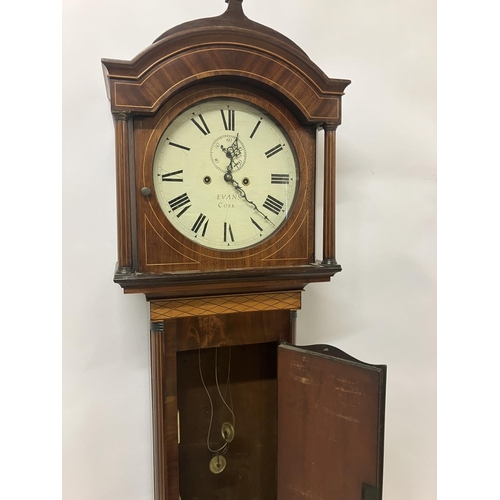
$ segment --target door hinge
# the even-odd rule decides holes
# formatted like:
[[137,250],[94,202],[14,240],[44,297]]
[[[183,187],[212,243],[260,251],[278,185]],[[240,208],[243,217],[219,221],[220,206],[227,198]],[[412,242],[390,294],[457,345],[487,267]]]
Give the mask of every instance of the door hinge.
[[180,425],[180,413],[178,409],[177,414],[177,423],[178,439],[178,443],[179,445],[181,440]]

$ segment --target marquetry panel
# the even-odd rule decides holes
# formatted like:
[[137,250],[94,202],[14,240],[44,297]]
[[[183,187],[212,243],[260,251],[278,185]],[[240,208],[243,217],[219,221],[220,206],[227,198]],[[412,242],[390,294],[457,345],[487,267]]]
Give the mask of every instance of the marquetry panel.
[[296,310],[301,308],[301,291],[287,292],[221,296],[186,299],[164,300],[155,300],[150,303],[150,317],[151,321],[159,321],[172,318],[248,312],[283,310]]

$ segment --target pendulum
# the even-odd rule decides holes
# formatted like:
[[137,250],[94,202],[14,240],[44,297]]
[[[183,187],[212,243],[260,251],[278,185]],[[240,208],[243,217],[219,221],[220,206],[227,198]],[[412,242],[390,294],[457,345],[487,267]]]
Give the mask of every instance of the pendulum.
[[[235,417],[233,409],[232,397],[230,387],[231,350],[229,349],[228,371],[226,383],[226,393],[224,397],[220,390],[218,379],[218,349],[215,347],[215,380],[217,391],[221,400],[232,416],[232,423],[224,422],[221,427],[221,434],[224,440],[224,444],[217,449],[213,449],[210,444],[210,435],[212,427],[214,414],[214,405],[207,387],[205,383],[201,367],[201,349],[199,349],[199,367],[200,377],[210,403],[210,419],[207,436],[207,449],[211,452],[216,454],[210,461],[209,466],[210,471],[215,474],[220,474],[226,468],[227,460],[223,455],[227,453],[230,444],[233,440],[235,435]],[[230,406],[226,400],[227,394],[229,391],[229,396]]]
[[222,472],[225,468],[227,463],[225,457],[219,454],[218,454],[212,458],[209,464],[210,471],[215,474],[218,474]]

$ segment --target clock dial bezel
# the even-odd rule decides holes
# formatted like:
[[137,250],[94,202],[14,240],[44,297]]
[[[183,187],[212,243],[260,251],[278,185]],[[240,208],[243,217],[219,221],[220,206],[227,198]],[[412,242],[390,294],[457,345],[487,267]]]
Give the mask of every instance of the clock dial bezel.
[[[192,269],[203,270],[233,269],[240,267],[257,267],[299,265],[314,262],[314,189],[316,131],[314,127],[304,127],[284,104],[260,89],[240,84],[219,83],[198,85],[182,92],[169,101],[152,117],[137,117],[134,122],[136,170],[136,187],[138,246],[138,271],[155,272]],[[158,143],[170,123],[184,111],[204,100],[215,99],[235,99],[260,108],[283,129],[294,151],[299,179],[293,203],[287,217],[274,233],[262,241],[247,247],[234,250],[222,250],[205,247],[189,239],[176,229],[164,214],[153,188],[153,163]],[[280,259],[280,251],[301,233],[300,254]],[[154,192],[145,198],[141,193],[142,187],[149,187]],[[150,244],[151,234],[157,240],[155,245]]]
[[153,164],[154,193],[164,214],[169,221],[183,236],[205,248],[227,252],[252,248],[272,237],[286,221],[288,214],[292,212],[300,181],[300,172],[296,153],[291,139],[277,120],[265,110],[245,100],[229,97],[205,99],[185,109],[169,123],[158,143]]

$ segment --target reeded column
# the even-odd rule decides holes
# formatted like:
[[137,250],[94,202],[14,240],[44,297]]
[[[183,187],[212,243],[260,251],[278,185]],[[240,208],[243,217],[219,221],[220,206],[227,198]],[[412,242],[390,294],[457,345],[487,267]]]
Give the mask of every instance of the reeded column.
[[335,192],[336,186],[335,182],[336,174],[336,131],[337,125],[329,124],[323,124],[325,134],[324,141],[324,199],[323,222],[323,257],[322,264],[326,266],[332,266],[337,264],[336,260],[335,249]]
[[116,192],[117,204],[118,267],[117,272],[126,273],[132,270],[133,263],[132,242],[131,219],[130,180],[129,144],[128,125],[128,121],[131,113],[125,112],[112,113],[115,121],[115,135],[117,182]]
[[166,435],[164,405],[164,380],[163,341],[164,325],[163,321],[152,321],[150,324],[151,360],[152,398],[153,410],[152,408],[153,424],[153,449],[154,471],[154,500],[167,500],[167,473],[166,450]]

